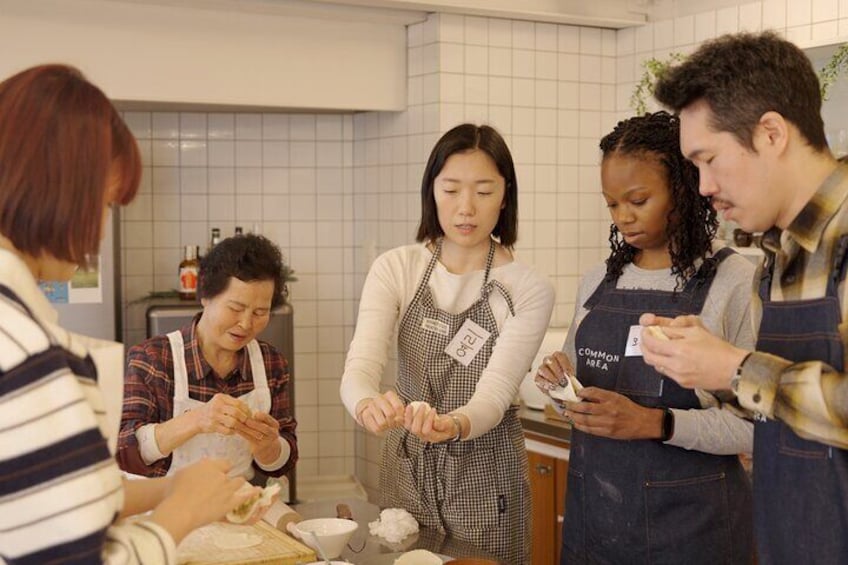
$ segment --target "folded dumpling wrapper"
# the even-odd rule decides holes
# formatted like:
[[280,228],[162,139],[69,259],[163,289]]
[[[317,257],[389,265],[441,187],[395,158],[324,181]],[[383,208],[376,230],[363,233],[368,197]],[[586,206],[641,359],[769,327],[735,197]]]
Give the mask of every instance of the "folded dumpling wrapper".
[[671,340],[663,330],[661,326],[657,325],[646,326],[646,330],[650,332],[652,336],[658,339],[667,341]]
[[413,418],[417,413],[417,412],[423,408],[425,411],[425,415],[432,409],[430,405],[425,401],[413,401],[408,404],[413,408]]
[[578,381],[576,377],[571,375],[567,374],[567,382],[566,386],[558,386],[549,391],[549,395],[553,398],[558,400],[572,402],[579,402],[581,399],[575,394],[583,388],[582,384]]
[[[236,508],[229,512],[226,516],[227,521],[237,524],[246,522],[255,512],[259,508],[269,506],[272,504],[274,496],[278,494],[281,488],[277,482],[264,488],[261,493],[250,499]],[[240,491],[247,491],[254,487],[246,482],[240,489]]]

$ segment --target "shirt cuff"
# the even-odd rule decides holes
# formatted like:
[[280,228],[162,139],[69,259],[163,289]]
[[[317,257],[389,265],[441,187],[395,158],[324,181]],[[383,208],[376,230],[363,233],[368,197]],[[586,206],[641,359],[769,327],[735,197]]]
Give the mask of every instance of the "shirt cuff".
[[146,424],[136,430],[136,438],[138,442],[140,455],[145,464],[150,465],[166,457],[160,450],[155,435],[155,428],[157,424]]
[[769,354],[755,351],[750,354],[743,364],[736,393],[740,405],[753,412],[768,417],[773,417],[777,385],[784,370],[793,363],[779,357]]
[[288,460],[291,454],[291,447],[288,441],[282,437],[277,437],[281,447],[279,457],[273,462],[268,464],[264,464],[253,458],[259,468],[265,471],[275,471],[283,466]]

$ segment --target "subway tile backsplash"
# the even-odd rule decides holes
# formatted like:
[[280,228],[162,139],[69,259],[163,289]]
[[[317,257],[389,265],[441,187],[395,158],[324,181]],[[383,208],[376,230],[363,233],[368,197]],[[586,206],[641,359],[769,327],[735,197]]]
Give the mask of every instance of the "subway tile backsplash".
[[[124,117],[139,140],[145,164],[140,196],[122,213],[124,340],[131,345],[145,337],[144,307],[127,304],[150,293],[174,288],[182,247],[191,243],[206,248],[212,226],[232,235],[236,225],[263,233],[278,244],[300,280],[291,285],[291,300],[295,313],[295,358],[302,475],[357,474],[372,494],[377,484],[379,440],[357,431],[341,405],[337,391],[346,349],[353,333],[359,293],[370,263],[379,252],[413,241],[419,214],[420,179],[429,151],[440,134],[463,120],[489,123],[503,133],[515,157],[520,189],[518,257],[549,276],[557,291],[553,325],[569,323],[580,274],[606,256],[609,219],[599,192],[598,139],[631,112],[628,102],[645,60],[675,51],[687,53],[701,42],[726,32],[774,28],[792,38],[823,40],[848,27],[844,0],[769,0],[728,7],[726,2],[707,2],[698,13],[660,19],[637,28],[614,30],[438,13],[408,28],[408,109],[395,113],[317,114],[284,113],[126,112]],[[390,362],[384,384],[391,386],[394,367]]]

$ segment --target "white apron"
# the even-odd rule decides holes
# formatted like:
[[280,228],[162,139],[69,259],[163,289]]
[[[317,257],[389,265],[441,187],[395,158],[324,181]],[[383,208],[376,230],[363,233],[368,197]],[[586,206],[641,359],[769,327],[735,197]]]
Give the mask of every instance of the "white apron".
[[[227,458],[231,463],[230,476],[242,476],[249,480],[254,476],[252,465],[253,458],[248,441],[236,434],[226,435],[215,433],[203,433],[195,436],[174,450],[168,475],[203,458]],[[168,334],[174,363],[174,384],[173,417],[202,406],[206,403],[189,398],[188,377],[185,360],[185,349],[181,331],[175,331]],[[260,347],[256,340],[251,340],[246,348],[252,371],[254,390],[238,398],[254,411],[270,412],[271,399]]]

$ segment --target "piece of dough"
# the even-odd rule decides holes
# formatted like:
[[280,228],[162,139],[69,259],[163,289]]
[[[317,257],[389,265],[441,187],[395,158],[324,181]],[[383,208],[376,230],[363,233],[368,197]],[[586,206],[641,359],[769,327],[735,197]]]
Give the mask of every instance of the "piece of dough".
[[213,541],[216,547],[223,550],[229,550],[242,549],[255,546],[262,543],[262,537],[256,534],[243,532],[221,532],[216,534]]
[[403,554],[394,561],[394,565],[442,565],[443,562],[441,558],[432,552],[422,549],[416,549]]
[[[226,514],[226,520],[232,523],[239,524],[247,521],[259,507],[268,506],[273,502],[273,497],[277,495],[281,488],[278,482],[264,488],[261,493],[250,499]],[[240,490],[249,490],[253,488],[249,483],[245,483]]]
[[575,394],[583,388],[582,384],[578,381],[576,377],[566,373],[567,384],[564,386],[558,386],[549,391],[549,395],[553,398],[561,401],[578,402],[582,400]]
[[413,408],[413,418],[421,408],[425,409],[425,415],[432,409],[430,405],[425,401],[413,401],[408,404]]
[[661,340],[669,341],[670,339],[660,326],[656,325],[651,325],[646,328],[651,334],[653,336]]

